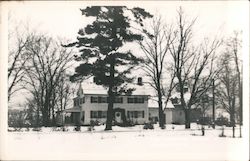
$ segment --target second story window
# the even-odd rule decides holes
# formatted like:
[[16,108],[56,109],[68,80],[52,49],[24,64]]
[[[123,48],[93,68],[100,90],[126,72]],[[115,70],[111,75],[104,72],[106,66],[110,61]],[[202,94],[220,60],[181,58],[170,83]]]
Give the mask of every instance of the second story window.
[[91,96],[91,103],[98,103],[98,97]]
[[123,97],[115,97],[114,103],[123,103]]
[[127,98],[127,102],[130,103],[134,103],[134,98]]
[[[108,103],[109,99],[108,97],[104,96],[91,96],[91,103]],[[123,103],[123,97],[115,97],[114,102],[115,103]]]
[[107,102],[107,97],[101,96],[96,97],[98,96],[91,96],[91,103],[107,103],[108,101]]
[[107,103],[107,97],[98,97],[98,103]]
[[145,99],[144,101],[144,97],[128,97],[127,100],[128,103],[144,103]]

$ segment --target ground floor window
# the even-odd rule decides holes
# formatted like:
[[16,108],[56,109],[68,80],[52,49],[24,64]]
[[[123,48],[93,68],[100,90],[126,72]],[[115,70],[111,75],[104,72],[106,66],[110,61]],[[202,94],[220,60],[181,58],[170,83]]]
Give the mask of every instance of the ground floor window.
[[107,116],[107,111],[91,111],[91,118],[106,118]]
[[127,111],[127,117],[130,118],[144,118],[144,111]]

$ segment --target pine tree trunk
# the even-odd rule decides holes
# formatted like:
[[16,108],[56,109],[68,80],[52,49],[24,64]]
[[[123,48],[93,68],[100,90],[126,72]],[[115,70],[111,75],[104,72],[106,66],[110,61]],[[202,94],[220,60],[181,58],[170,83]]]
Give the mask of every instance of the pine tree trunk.
[[114,98],[112,89],[109,89],[108,94],[109,92],[108,97],[109,98],[108,101],[109,101],[108,104],[107,118],[106,122],[106,126],[105,130],[112,130],[112,126],[113,114],[113,102]]
[[109,83],[108,98],[109,98],[108,101],[108,108],[107,115],[106,126],[105,130],[112,130],[112,125],[113,115],[113,111],[114,95],[113,89],[114,85],[114,69],[115,71],[114,66],[114,58],[113,58],[111,63],[110,64],[110,78]]

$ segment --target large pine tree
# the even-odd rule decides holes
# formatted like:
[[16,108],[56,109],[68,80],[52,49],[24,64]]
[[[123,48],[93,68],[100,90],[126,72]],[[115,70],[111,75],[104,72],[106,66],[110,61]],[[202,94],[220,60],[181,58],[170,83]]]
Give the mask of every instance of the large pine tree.
[[93,17],[94,21],[83,29],[79,29],[77,40],[75,43],[69,44],[66,46],[70,47],[74,46],[79,48],[80,54],[75,60],[83,62],[75,69],[75,73],[72,79],[79,77],[93,76],[96,84],[101,85],[108,88],[108,106],[106,126],[105,130],[112,130],[113,108],[114,99],[116,95],[127,91],[131,91],[131,89],[126,88],[126,84],[132,81],[134,77],[128,76],[133,68],[140,63],[140,59],[138,58],[129,51],[120,50],[126,42],[141,41],[143,37],[142,37],[141,33],[136,33],[135,27],[143,27],[143,20],[147,18],[152,18],[151,14],[140,8],[134,8],[130,9],[125,6],[93,6],[81,9],[82,15],[88,17]]

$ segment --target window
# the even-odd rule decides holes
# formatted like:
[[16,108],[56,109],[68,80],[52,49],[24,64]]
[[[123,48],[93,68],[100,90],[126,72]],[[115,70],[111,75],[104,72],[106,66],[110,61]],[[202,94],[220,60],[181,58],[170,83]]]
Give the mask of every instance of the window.
[[138,118],[138,111],[133,111],[134,113],[134,118]]
[[142,77],[138,77],[137,85],[138,83],[138,85],[142,85]]
[[106,118],[107,116],[107,111],[102,111],[101,116],[101,118]]
[[98,103],[107,103],[107,97],[98,97]]
[[133,103],[138,103],[138,98],[136,96],[133,101],[135,102]]
[[[98,103],[108,103],[108,97],[98,97]],[[115,103],[123,103],[123,98],[121,97],[115,97],[114,102]]]
[[134,103],[134,99],[132,98],[127,98],[127,102],[130,103]]
[[98,111],[91,111],[91,118],[98,118]]
[[107,116],[107,111],[91,111],[91,118],[106,118]]
[[138,97],[138,103],[144,103],[144,97]]
[[98,97],[95,97],[91,96],[91,103],[98,103]]
[[91,103],[107,103],[108,101],[107,97],[104,97],[100,96],[96,97],[92,96],[91,99]]
[[138,118],[144,118],[144,111],[138,111]]
[[123,97],[115,97],[114,103],[123,103]]
[[127,111],[127,117],[130,118],[144,118],[144,111]]
[[127,100],[128,103],[144,103],[144,97],[129,97]]

